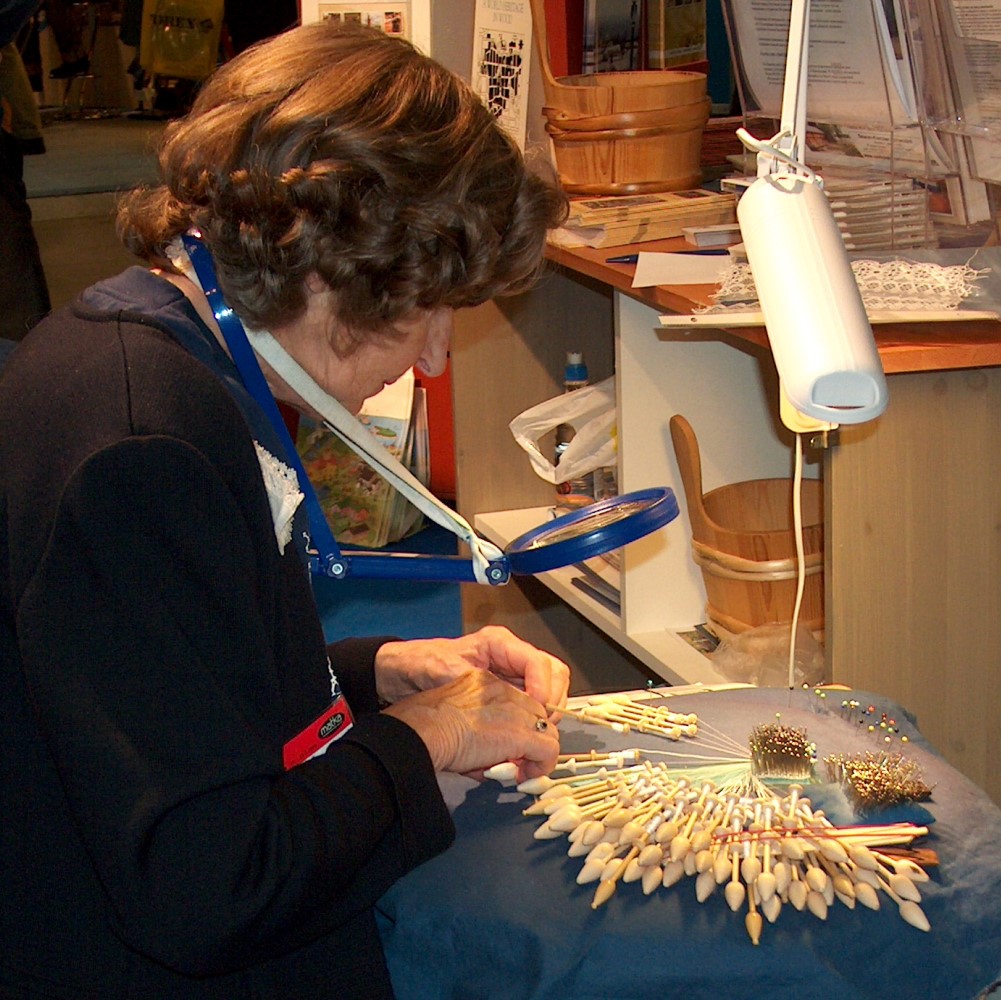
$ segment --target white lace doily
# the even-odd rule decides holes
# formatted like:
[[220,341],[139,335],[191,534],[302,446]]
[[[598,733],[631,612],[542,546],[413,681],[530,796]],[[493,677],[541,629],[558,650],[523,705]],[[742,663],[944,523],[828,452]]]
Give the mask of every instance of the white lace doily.
[[255,441],[255,447],[269,501],[276,537],[280,552],[284,554],[285,549],[292,537],[292,518],[305,495],[300,491],[296,471],[284,464]]
[[[972,292],[974,281],[982,272],[966,264],[948,266],[902,260],[879,261],[862,259],[852,262],[852,269],[867,310],[917,311],[922,310],[956,310]],[[734,308],[747,309],[749,304],[757,301],[757,293],[749,264],[733,263],[723,274],[713,304],[702,311],[712,313]]]

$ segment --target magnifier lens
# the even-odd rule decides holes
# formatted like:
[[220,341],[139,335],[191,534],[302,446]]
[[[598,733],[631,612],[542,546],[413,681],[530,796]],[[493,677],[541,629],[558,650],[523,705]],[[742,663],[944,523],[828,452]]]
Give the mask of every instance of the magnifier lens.
[[[579,519],[562,527],[547,532],[543,535],[531,541],[529,547],[534,548],[542,547],[580,537],[594,531],[599,531],[622,520],[647,509],[651,506],[651,501],[628,500],[602,510],[581,509],[572,513],[584,515]],[[555,526],[559,521],[553,521]]]
[[639,491],[601,501],[559,517],[524,534],[509,544],[505,550],[512,572],[519,575],[530,575],[570,565],[615,549],[646,535],[674,519],[680,511],[672,489],[663,487]]

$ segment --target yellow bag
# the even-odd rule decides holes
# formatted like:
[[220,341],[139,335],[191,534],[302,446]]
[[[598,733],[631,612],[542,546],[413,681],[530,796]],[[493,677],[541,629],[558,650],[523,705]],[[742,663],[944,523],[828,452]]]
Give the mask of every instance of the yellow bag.
[[140,50],[140,63],[151,75],[200,81],[208,77],[217,66],[225,0],[145,0],[143,11]]

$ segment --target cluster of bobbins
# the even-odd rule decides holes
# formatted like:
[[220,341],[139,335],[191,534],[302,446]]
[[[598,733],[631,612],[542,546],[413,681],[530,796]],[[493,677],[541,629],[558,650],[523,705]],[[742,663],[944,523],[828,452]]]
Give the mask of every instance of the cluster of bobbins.
[[699,734],[698,717],[693,713],[678,713],[670,711],[665,705],[655,706],[634,701],[625,695],[610,695],[593,699],[588,703],[576,709],[567,708],[559,709],[563,714],[578,720],[608,727],[619,733],[627,733],[631,731],[658,736],[677,741],[683,737],[694,738]]
[[568,856],[583,858],[577,884],[598,883],[591,904],[596,909],[612,897],[620,883],[639,882],[645,895],[694,876],[697,901],[704,902],[721,886],[728,906],[735,912],[746,906],[745,925],[753,944],[759,943],[764,921],[774,922],[786,904],[824,920],[836,899],[851,909],[857,904],[878,910],[882,894],[897,904],[902,919],[920,930],[929,930],[917,883],[928,880],[924,869],[910,858],[885,849],[908,845],[928,829],[908,823],[837,828],[802,795],[802,787],[794,782],[783,797],[761,789],[719,789],[712,780],[694,781],[686,776],[673,776],[665,764],[638,761],[642,751],[629,751],[590,761],[598,769],[582,777],[580,754],[573,758],[576,775],[530,779],[516,787],[538,797],[523,813],[546,816],[535,832],[536,839],[568,838]]
[[[929,879],[923,866],[937,863],[934,851],[913,849],[912,842],[928,833],[927,827],[909,823],[836,826],[804,796],[801,782],[811,780],[817,750],[804,731],[776,722],[755,726],[746,747],[691,715],[637,702],[624,695],[597,697],[581,707],[561,710],[567,715],[621,732],[642,732],[675,741],[687,737],[711,754],[634,749],[561,755],[552,774],[518,783],[517,790],[536,797],[523,814],[545,817],[533,834],[537,840],[568,838],[568,856],[583,859],[577,884],[596,883],[592,909],[607,903],[620,885],[637,882],[646,896],[694,877],[696,900],[703,903],[719,889],[733,912],[745,910],[745,925],[752,943],[759,944],[765,921],[773,923],[787,905],[823,920],[834,903],[879,910],[883,897],[895,903],[903,920],[919,930],[930,930],[918,886]],[[930,792],[915,767],[896,754],[834,755],[825,759],[831,779],[843,783],[857,805],[879,806],[924,797]],[[654,755],[685,758],[684,770],[648,759]],[[859,703],[844,702],[843,712],[858,712]],[[782,795],[762,779],[781,782]]]

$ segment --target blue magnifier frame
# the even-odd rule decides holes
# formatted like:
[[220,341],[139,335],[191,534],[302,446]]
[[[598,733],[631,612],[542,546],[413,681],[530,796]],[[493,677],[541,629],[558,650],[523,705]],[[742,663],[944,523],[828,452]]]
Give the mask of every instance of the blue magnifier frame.
[[267,415],[286,450],[289,464],[295,469],[309,519],[313,550],[308,557],[312,574],[338,579],[349,578],[421,580],[439,582],[485,582],[491,585],[505,584],[512,575],[533,575],[566,566],[623,546],[676,519],[679,509],[673,490],[666,487],[646,489],[603,500],[549,521],[515,539],[505,549],[502,557],[487,564],[484,581],[478,581],[470,557],[339,548],[287,427],[261,371],[240,319],[225,301],[220,290],[211,254],[198,237],[185,233],[182,241],[245,386]]

